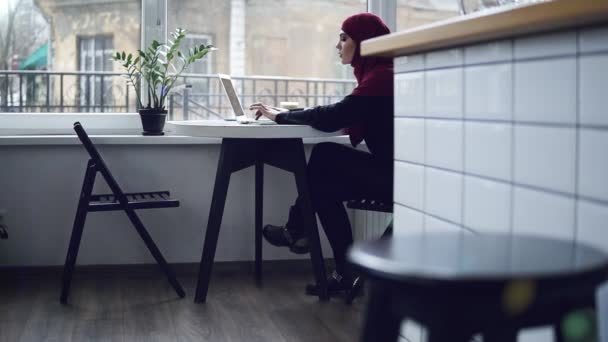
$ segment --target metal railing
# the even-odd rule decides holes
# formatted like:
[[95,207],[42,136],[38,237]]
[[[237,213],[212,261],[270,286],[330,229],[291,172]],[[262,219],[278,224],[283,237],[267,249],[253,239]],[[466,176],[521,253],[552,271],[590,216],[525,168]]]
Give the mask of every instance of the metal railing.
[[[65,72],[43,71],[0,71],[0,112],[136,112],[138,108],[134,86],[128,85],[121,73],[105,72]],[[258,101],[277,106],[282,101],[296,102],[303,107],[328,104],[338,101],[351,92],[356,84],[355,80],[254,76],[232,78],[243,107]],[[182,74],[178,79],[176,86],[169,96],[167,103],[170,119],[179,120],[218,118],[232,115],[232,110],[216,75]]]

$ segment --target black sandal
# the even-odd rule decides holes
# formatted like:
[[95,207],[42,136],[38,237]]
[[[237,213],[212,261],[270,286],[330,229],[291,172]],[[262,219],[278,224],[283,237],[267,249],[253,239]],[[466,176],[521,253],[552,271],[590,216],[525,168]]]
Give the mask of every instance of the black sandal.
[[265,225],[262,232],[265,239],[271,244],[278,247],[289,247],[290,251],[297,254],[304,254],[309,253],[309,241],[307,237],[298,237],[293,234],[284,226]]
[[[327,281],[327,292],[329,296],[336,296],[342,294],[347,294],[351,293],[354,287],[360,284],[359,277],[357,277],[353,280],[349,281],[336,272],[338,271],[333,271]],[[313,296],[318,296],[320,292],[317,284],[307,284],[306,287],[306,294]]]

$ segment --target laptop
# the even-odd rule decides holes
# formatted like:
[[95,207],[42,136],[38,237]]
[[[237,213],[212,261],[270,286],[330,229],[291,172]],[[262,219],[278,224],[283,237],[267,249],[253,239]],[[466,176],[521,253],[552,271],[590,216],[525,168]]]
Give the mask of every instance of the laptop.
[[[233,84],[230,76],[223,74],[218,74],[218,76],[226,94],[235,115],[236,121],[241,124],[253,124],[268,125],[277,124],[273,121],[265,118],[261,118],[258,120],[246,116],[242,107],[239,99],[237,95]],[[226,119],[224,120],[234,121],[230,119]]]

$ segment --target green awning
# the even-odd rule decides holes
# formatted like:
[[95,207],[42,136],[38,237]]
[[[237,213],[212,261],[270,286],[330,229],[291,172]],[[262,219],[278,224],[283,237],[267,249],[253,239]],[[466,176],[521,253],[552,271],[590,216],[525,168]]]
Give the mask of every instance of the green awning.
[[42,66],[47,66],[47,61],[48,43],[43,45],[39,48],[33,52],[33,53],[20,63],[19,68],[21,70],[34,70],[38,69]]

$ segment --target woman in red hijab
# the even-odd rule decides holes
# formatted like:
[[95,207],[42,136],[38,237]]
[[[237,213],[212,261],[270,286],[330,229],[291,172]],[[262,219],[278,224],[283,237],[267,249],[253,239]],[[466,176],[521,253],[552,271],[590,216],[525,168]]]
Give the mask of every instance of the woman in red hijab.
[[[350,289],[356,277],[346,264],[346,251],[353,241],[351,226],[343,202],[352,199],[363,198],[392,200],[393,126],[393,65],[391,59],[360,56],[360,43],[364,40],[390,33],[389,29],[379,17],[370,13],[362,13],[348,17],[343,23],[336,48],[342,63],[352,65],[358,85],[353,92],[338,103],[296,111],[282,112],[260,102],[249,107],[255,111],[258,118],[262,115],[281,124],[306,124],[322,131],[330,132],[345,129],[353,146],[365,140],[369,152],[334,143],[320,143],[314,147],[307,166],[307,173],[313,207],[319,218],[333,250],[336,268],[328,282],[329,295],[333,295]],[[297,199],[296,204],[291,207],[288,222],[283,226],[266,225],[262,233],[267,241],[276,246],[286,246],[296,253],[305,253],[309,252],[307,233],[302,225],[300,205]],[[307,293],[316,294],[316,286],[307,286]]]

